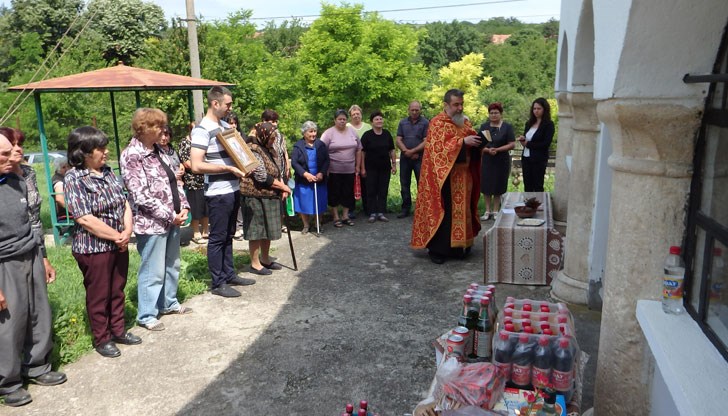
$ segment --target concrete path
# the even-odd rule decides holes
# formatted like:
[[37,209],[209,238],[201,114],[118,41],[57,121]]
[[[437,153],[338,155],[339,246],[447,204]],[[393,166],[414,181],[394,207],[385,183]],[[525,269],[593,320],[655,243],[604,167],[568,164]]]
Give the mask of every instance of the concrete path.
[[[439,266],[430,262],[424,252],[414,252],[407,247],[412,218],[368,225],[360,216],[355,226],[336,229],[328,222],[321,237],[293,232],[299,271],[285,269],[267,277],[256,276],[258,284],[244,288],[241,298],[225,299],[205,293],[185,303],[195,309],[192,315],[162,317],[167,330],[153,333],[136,327],[132,331],[144,339],[140,346],[120,346],[123,356],[111,360],[93,352],[63,369],[70,381],[57,387],[29,387],[35,401],[17,410],[0,405],[0,415],[251,415],[340,415],[347,403],[368,400],[371,408],[383,416],[408,414],[426,393],[435,371],[432,340],[455,325],[462,295],[469,282],[482,282],[482,231],[469,260],[451,261]],[[598,344],[599,314],[574,307],[579,343],[593,358]],[[497,299],[501,305],[507,295],[546,300],[549,288],[499,285]],[[286,234],[274,244],[279,262],[292,267]],[[583,410],[591,406],[592,383],[587,380]],[[593,379],[594,357],[586,378]],[[236,248],[248,248],[246,243],[236,243]]]

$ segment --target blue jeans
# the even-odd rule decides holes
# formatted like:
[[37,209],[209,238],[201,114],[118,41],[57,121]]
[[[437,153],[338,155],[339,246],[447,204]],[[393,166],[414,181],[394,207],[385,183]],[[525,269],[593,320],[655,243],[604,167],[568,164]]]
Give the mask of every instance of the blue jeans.
[[410,189],[411,185],[411,178],[413,171],[418,184],[422,159],[422,153],[416,161],[403,156],[400,157],[400,179],[402,203],[402,212],[410,212],[412,205],[412,201]]
[[137,235],[137,248],[141,258],[141,262],[138,274],[138,309],[137,322],[144,325],[154,322],[160,312],[167,312],[179,309],[180,305],[177,299],[177,293],[180,265],[180,230],[179,226],[173,226],[167,233],[158,235]]
[[233,238],[235,233],[237,216],[240,206],[239,191],[226,194],[206,197],[209,219],[209,238],[207,246],[208,266],[212,279],[211,288],[214,289],[236,277],[233,261]]

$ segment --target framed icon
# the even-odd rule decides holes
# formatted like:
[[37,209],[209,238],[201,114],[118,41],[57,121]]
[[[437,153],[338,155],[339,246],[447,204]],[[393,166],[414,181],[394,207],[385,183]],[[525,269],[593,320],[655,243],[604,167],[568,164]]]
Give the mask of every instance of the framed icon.
[[246,175],[253,171],[260,164],[258,160],[254,155],[240,134],[236,129],[229,129],[217,134],[216,137],[218,141],[223,147],[227,153],[234,162],[237,168],[241,170]]

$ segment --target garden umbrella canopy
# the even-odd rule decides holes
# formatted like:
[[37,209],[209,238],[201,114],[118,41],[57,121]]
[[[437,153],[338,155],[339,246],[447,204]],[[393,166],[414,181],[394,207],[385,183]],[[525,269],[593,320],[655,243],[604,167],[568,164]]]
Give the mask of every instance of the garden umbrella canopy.
[[121,63],[119,65],[112,67],[25,84],[8,88],[8,90],[18,92],[30,90],[37,92],[73,92],[132,91],[155,90],[191,90],[206,89],[216,86],[231,86],[235,84],[196,78],[128,66]]
[[[51,174],[41,101],[40,97],[41,93],[86,92],[109,92],[112,113],[115,142],[118,156],[120,154],[119,139],[114,92],[135,92],[137,108],[141,106],[139,93],[143,91],[168,90],[188,90],[188,107],[190,120],[195,120],[192,102],[192,90],[205,90],[215,86],[234,86],[234,84],[174,74],[127,66],[120,62],[118,65],[82,73],[44,80],[11,87],[7,91],[23,93],[24,92],[33,93],[40,135],[41,146],[43,152],[49,195],[49,206],[53,207],[55,193],[52,187]],[[50,209],[55,243],[61,243],[64,239],[59,230],[72,224],[72,220],[68,219],[59,220],[54,209]]]

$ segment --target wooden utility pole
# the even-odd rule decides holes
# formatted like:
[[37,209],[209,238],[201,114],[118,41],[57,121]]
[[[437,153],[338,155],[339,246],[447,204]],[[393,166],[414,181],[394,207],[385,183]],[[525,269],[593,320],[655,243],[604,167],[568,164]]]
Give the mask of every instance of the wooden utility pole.
[[[194,0],[186,0],[186,5],[188,40],[190,57],[191,77],[201,79],[201,75],[199,55],[198,39],[196,25],[196,18],[194,10]],[[198,90],[193,90],[193,102],[195,118],[194,122],[199,122],[204,114],[202,91]]]

